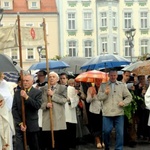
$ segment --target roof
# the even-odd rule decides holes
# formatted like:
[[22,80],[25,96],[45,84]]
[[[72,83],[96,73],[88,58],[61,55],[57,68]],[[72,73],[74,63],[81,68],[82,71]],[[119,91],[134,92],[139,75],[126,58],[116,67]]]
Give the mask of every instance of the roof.
[[29,11],[28,6],[28,0],[13,0],[13,10],[4,10],[4,13],[19,13],[17,12],[22,13],[57,13],[57,9],[55,0],[40,0],[40,5],[41,5],[40,9],[36,10],[37,9],[33,10],[32,8],[32,10],[30,9]]

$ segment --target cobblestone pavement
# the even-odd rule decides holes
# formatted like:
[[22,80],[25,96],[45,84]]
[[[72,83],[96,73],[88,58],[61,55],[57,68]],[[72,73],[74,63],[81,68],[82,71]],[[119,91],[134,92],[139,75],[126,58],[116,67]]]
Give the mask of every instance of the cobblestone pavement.
[[[126,146],[125,145],[124,150],[150,150],[150,144],[146,143],[139,143],[135,146],[137,147],[131,148]],[[83,145],[81,145],[77,146],[76,150],[98,150],[95,146],[94,144],[90,143],[89,144]],[[111,146],[110,150],[114,150],[114,146]],[[105,150],[103,149],[102,149],[100,150]]]

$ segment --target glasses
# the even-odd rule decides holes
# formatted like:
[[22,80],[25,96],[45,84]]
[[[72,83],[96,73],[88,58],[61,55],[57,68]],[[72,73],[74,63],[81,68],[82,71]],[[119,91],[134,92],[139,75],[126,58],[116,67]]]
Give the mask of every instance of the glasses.
[[65,78],[59,78],[62,79],[67,79]]

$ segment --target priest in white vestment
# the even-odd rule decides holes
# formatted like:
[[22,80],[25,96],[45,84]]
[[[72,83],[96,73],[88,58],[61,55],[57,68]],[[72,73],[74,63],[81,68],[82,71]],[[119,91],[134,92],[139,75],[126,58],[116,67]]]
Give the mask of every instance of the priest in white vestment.
[[0,92],[0,150],[13,150],[12,137],[15,133],[13,120],[11,112],[6,105],[4,98]]

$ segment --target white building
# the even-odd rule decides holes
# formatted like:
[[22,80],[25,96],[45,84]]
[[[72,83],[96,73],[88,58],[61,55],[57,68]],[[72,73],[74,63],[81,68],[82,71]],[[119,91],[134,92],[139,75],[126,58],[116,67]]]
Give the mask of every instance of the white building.
[[[137,57],[150,52],[150,18],[149,20],[150,14],[150,0],[57,0],[57,5],[59,13],[59,20],[60,42],[60,46],[61,56],[69,55],[70,56],[80,56],[90,58],[90,57],[98,55],[102,53],[106,53],[117,54],[125,57],[133,61],[137,59]],[[128,40],[125,34],[125,31],[133,27],[137,30],[134,37],[133,42],[134,47],[130,50]]]

